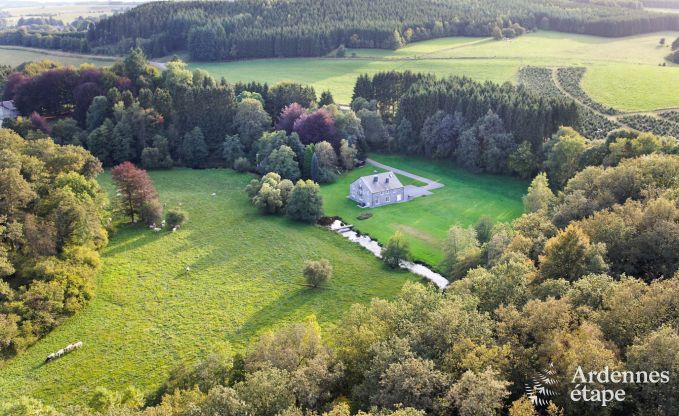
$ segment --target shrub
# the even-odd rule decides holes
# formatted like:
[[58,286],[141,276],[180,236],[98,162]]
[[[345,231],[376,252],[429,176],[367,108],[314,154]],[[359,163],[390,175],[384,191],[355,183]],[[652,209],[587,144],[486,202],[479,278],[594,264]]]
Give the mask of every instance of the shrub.
[[239,157],[234,161],[233,166],[234,170],[238,171],[239,172],[247,172],[251,170],[252,168],[251,164],[247,158],[243,157]]
[[397,231],[389,240],[382,251],[382,258],[385,264],[392,268],[397,268],[401,261],[408,261],[410,258],[410,247],[408,242],[400,231]]
[[152,199],[143,203],[140,211],[141,221],[146,225],[159,224],[162,219],[162,207],[158,199]]
[[173,228],[176,226],[181,226],[185,224],[188,219],[187,213],[182,210],[176,208],[168,211],[165,218],[166,224],[169,228]]
[[305,261],[303,271],[304,276],[308,285],[316,288],[330,280],[332,273],[332,267],[330,263],[327,259],[322,259],[317,261],[309,260]]
[[372,212],[366,212],[359,214],[357,217],[358,220],[365,220],[370,218],[373,216]]

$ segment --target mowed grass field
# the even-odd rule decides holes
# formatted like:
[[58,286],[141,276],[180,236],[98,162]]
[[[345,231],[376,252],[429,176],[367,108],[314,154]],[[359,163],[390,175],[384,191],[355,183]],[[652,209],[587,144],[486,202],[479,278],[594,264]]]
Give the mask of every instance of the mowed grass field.
[[[23,395],[30,395],[59,406],[87,402],[96,386],[117,390],[133,384],[149,394],[165,380],[170,370],[184,360],[197,360],[215,351],[237,352],[265,331],[315,315],[325,333],[331,337],[333,326],[353,303],[366,303],[375,297],[389,298],[396,294],[407,280],[420,281],[417,277],[407,272],[387,270],[373,255],[335,233],[317,226],[294,223],[282,217],[259,215],[250,205],[243,190],[252,177],[227,170],[176,170],[151,173],[163,202],[169,207],[181,205],[191,217],[187,225],[177,232],[156,233],[144,227],[124,226],[113,237],[103,253],[103,266],[97,280],[96,297],[86,308],[15,359],[0,364],[0,402]],[[304,260],[328,258],[334,267],[333,278],[325,289],[312,289],[305,286],[301,271]],[[78,340],[84,341],[83,348],[47,365],[43,365],[45,355]],[[112,192],[110,178],[105,174],[100,181]]]
[[679,32],[663,32],[618,38],[608,38],[544,31],[539,31],[508,41],[497,41],[487,38],[446,38],[414,43],[395,51],[368,49],[349,49],[346,58],[307,58],[273,59],[215,63],[190,63],[191,68],[204,68],[217,77],[224,77],[230,81],[256,81],[273,83],[283,80],[290,80],[312,84],[319,91],[330,89],[339,103],[349,103],[355,80],[359,74],[393,70],[406,70],[435,73],[441,76],[465,75],[480,81],[515,82],[519,68],[528,65],[552,67],[577,65],[589,68],[582,83],[585,90],[597,101],[626,111],[642,111],[679,106],[679,96],[673,92],[679,85],[679,68],[668,63],[666,67],[659,66],[670,51],[668,46],[659,46],[659,39],[663,36],[670,43],[678,36]]
[[2,45],[0,48],[0,64],[16,66],[26,62],[45,60],[50,60],[61,63],[65,65],[69,65],[78,66],[85,63],[90,63],[99,66],[105,66],[112,65],[117,59],[113,57],[87,55],[83,55],[65,52],[48,50],[33,48],[28,48]]
[[[453,225],[469,226],[475,224],[482,215],[490,216],[498,222],[508,222],[519,216],[523,210],[521,198],[526,191],[528,183],[515,178],[489,175],[476,175],[448,163],[439,163],[420,158],[386,155],[370,155],[373,159],[390,166],[410,172],[442,183],[445,187],[434,190],[432,195],[418,198],[403,203],[368,209],[358,207],[356,203],[347,198],[349,185],[359,177],[373,173],[377,169],[369,165],[356,169],[343,177],[335,183],[322,186],[326,215],[339,216],[347,223],[353,224],[358,231],[368,234],[384,244],[398,229],[405,235],[410,243],[414,258],[437,267],[443,259],[442,244],[446,237],[448,229]],[[370,211],[374,216],[365,220],[358,220],[357,215]]]

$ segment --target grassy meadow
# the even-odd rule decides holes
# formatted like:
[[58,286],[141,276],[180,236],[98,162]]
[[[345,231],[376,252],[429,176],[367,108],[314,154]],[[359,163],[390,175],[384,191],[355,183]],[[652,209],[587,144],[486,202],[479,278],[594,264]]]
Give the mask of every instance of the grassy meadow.
[[[443,258],[441,246],[451,225],[471,226],[482,216],[487,215],[499,222],[508,222],[519,216],[522,212],[521,196],[526,192],[528,184],[515,178],[489,175],[476,175],[448,163],[438,163],[419,158],[399,156],[373,155],[370,157],[382,163],[443,183],[445,187],[434,190],[432,195],[419,198],[403,203],[368,209],[359,208],[356,203],[347,198],[350,183],[359,177],[372,173],[376,168],[368,165],[355,170],[342,177],[335,183],[322,186],[326,214],[332,216],[341,216],[345,222],[353,224],[356,229],[371,236],[384,244],[398,229],[404,233],[411,245],[412,252],[415,259],[435,266],[439,264]],[[370,211],[374,216],[365,220],[358,220],[357,215]]]
[[113,64],[117,58],[104,56],[84,55],[53,50],[47,50],[35,48],[27,48],[23,47],[2,45],[0,48],[0,63],[8,65],[16,66],[26,62],[43,60],[47,59],[67,65],[78,66],[85,63],[90,63],[99,66],[107,66]]
[[[298,224],[281,217],[259,215],[250,205],[243,190],[252,177],[227,170],[175,170],[151,173],[162,200],[169,207],[180,206],[189,213],[189,222],[180,231],[155,233],[146,227],[122,226],[103,253],[102,268],[97,280],[96,297],[84,310],[68,320],[23,354],[0,365],[0,401],[27,394],[60,406],[87,401],[97,385],[119,390],[132,384],[149,393],[159,386],[170,370],[183,360],[196,360],[218,350],[233,352],[240,350],[259,334],[288,322],[297,322],[312,314],[316,316],[326,334],[331,334],[333,325],[353,303],[367,303],[373,297],[389,298],[397,293],[406,281],[420,279],[406,272],[388,270],[371,254],[334,233],[316,226]],[[333,278],[325,289],[312,289],[305,286],[301,271],[304,259],[329,258],[334,268]],[[46,365],[42,363],[47,354],[78,340],[84,341],[83,348]],[[108,174],[100,179],[109,191],[113,191]]]
[[392,70],[407,70],[435,73],[442,76],[465,75],[481,81],[514,82],[519,68],[528,65],[553,67],[575,65],[588,67],[583,83],[584,88],[596,101],[628,111],[642,111],[679,106],[679,98],[668,85],[679,85],[679,68],[670,64],[666,67],[659,66],[670,51],[669,46],[659,47],[659,39],[664,36],[669,43],[678,36],[679,32],[663,32],[618,38],[610,38],[542,31],[525,35],[513,40],[499,42],[488,38],[473,38],[461,37],[437,39],[414,43],[395,51],[368,49],[348,49],[347,58],[287,58],[215,63],[190,63],[191,67],[205,69],[217,77],[224,77],[230,81],[257,81],[273,83],[283,80],[291,80],[312,84],[319,91],[330,89],[339,103],[349,103],[356,77],[361,74]]

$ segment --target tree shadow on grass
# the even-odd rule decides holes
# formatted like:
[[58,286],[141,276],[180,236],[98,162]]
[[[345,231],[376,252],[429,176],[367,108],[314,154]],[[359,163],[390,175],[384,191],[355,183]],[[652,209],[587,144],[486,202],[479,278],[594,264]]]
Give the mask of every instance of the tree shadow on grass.
[[264,328],[274,330],[285,324],[300,321],[305,317],[296,317],[296,315],[299,309],[309,302],[313,300],[315,296],[323,295],[323,289],[312,289],[307,287],[294,285],[296,286],[291,292],[277,298],[272,302],[261,307],[258,311],[253,314],[236,330],[235,334],[245,343],[249,343],[253,337],[260,335],[260,331]]
[[167,231],[155,232],[145,227],[139,226],[126,226],[120,229],[113,237],[106,248],[103,250],[103,254],[107,257],[111,257],[119,254],[140,248],[147,244],[155,241],[167,235]]

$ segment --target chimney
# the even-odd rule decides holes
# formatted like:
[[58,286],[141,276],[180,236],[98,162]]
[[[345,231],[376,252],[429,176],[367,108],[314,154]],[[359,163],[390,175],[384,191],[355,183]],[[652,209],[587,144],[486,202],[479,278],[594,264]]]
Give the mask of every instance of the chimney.
[[389,178],[388,176],[385,180],[385,183],[388,184],[389,182]]
[[375,183],[379,182],[378,181],[378,176],[374,176],[373,181]]

